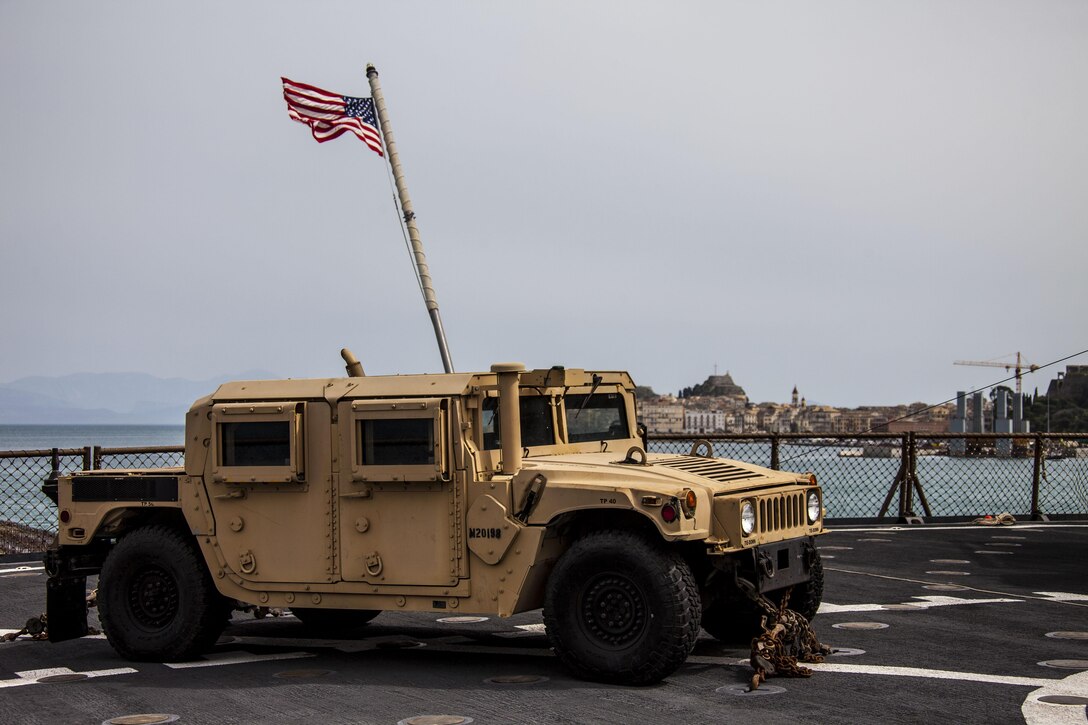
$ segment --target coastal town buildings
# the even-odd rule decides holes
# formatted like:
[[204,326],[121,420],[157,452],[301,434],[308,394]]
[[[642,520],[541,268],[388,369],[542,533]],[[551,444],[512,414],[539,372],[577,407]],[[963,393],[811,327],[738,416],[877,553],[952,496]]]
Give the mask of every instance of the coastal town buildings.
[[789,403],[764,402],[751,404],[742,387],[736,384],[728,372],[724,375],[711,375],[705,382],[679,391],[679,395],[645,396],[639,399],[639,418],[651,433],[673,433],[693,435],[716,433],[772,433],[845,434],[871,432],[948,432],[950,417],[954,411],[954,404],[931,407],[921,402],[895,406],[865,406],[851,409],[822,405],[810,405],[794,386]]
[[678,402],[676,398],[670,395],[661,397],[653,400],[639,401],[639,419],[646,427],[648,431],[655,433],[684,433],[685,426],[684,406]]

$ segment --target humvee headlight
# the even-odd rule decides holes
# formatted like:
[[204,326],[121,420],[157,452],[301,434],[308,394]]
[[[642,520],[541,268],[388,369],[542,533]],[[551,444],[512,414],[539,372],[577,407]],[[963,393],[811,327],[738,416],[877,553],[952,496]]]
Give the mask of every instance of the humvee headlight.
[[747,536],[753,533],[756,525],[756,520],[755,509],[750,501],[744,500],[741,505],[741,529],[743,534]]
[[813,524],[819,519],[821,511],[820,501],[818,493],[814,490],[810,490],[807,494],[807,509],[808,523]]

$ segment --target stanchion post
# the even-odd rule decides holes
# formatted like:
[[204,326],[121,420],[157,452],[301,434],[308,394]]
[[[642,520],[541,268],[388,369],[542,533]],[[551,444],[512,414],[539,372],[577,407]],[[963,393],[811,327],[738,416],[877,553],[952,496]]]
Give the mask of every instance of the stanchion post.
[[1044,521],[1049,520],[1041,510],[1040,505],[1040,492],[1043,467],[1044,445],[1044,438],[1042,433],[1035,433],[1033,476],[1031,494],[1031,519],[1037,521]]

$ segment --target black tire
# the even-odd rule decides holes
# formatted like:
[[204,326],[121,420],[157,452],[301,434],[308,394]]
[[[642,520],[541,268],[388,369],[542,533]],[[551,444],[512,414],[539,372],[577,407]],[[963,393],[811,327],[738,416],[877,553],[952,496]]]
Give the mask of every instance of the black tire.
[[750,644],[752,639],[761,632],[760,624],[762,612],[754,603],[747,599],[730,596],[718,596],[703,613],[702,626],[710,635],[721,642],[733,644]]
[[166,526],[149,526],[131,531],[119,541],[106,558],[100,574],[98,602],[99,615],[108,641],[120,655],[130,660],[166,662],[191,659],[209,649],[222,632],[230,615],[229,604],[216,590],[202,558],[191,536]]
[[290,610],[301,623],[309,629],[324,634],[335,634],[339,632],[352,630],[367,624],[382,612],[378,610],[367,610],[304,608],[292,608]]
[[806,584],[795,586],[790,597],[789,608],[802,614],[810,622],[815,616],[821,604],[824,586],[824,574],[821,557],[817,550],[811,569],[810,580]]
[[634,531],[608,530],[589,534],[575,542],[559,560],[548,581],[543,612],[548,638],[559,659],[575,676],[590,680],[630,685],[654,684],[678,669],[693,648],[700,629],[701,606],[698,589],[689,566],[679,555]]
[[[747,644],[762,631],[760,625],[763,612],[756,604],[739,592],[729,592],[717,591],[710,595],[711,602],[703,613],[702,626],[711,635],[722,642]],[[790,595],[789,608],[801,614],[810,622],[816,614],[822,600],[824,577],[822,563],[818,551],[810,572],[810,579],[807,583],[795,586]],[[780,603],[783,591],[774,591],[767,594],[767,598],[775,604]]]

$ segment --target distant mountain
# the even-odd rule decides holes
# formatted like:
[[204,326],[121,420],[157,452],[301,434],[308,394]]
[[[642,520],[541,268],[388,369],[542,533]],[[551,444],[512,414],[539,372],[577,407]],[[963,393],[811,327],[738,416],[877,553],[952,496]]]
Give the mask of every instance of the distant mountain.
[[223,381],[270,379],[282,377],[267,371],[251,370],[200,381],[172,378],[165,379],[142,373],[80,373],[57,377],[36,376],[24,378],[0,385],[0,424],[181,424],[185,413],[195,399],[213,392]]

